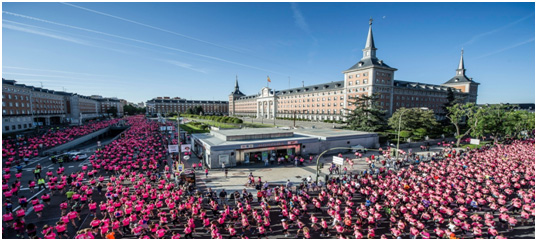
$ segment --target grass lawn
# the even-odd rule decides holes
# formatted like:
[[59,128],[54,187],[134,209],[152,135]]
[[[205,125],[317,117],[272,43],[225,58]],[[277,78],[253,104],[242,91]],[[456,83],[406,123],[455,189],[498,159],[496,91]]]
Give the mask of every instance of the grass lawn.
[[252,123],[248,123],[244,122],[238,125],[242,125],[243,127],[256,128],[261,128],[274,127],[274,125],[268,124]]
[[[189,120],[203,123],[224,129],[244,127],[251,128],[267,128],[274,127],[274,125],[270,124],[252,123],[248,123],[244,122],[239,124],[229,123],[221,123],[205,119],[202,119],[188,118]],[[191,132],[193,133],[210,132],[208,131],[204,131],[200,129],[195,126],[189,125],[184,128],[185,131],[186,129],[189,133],[191,129],[195,131],[197,130],[199,132]],[[167,119],[171,120],[176,121],[176,117],[170,117]],[[183,126],[188,125],[188,123],[184,125],[182,123],[181,128],[183,128]]]
[[181,130],[187,131],[189,133],[206,133],[211,132],[208,130],[203,130],[196,126],[191,125],[187,124],[181,124],[180,126]]
[[213,126],[221,128],[236,128],[237,126],[233,125],[235,124],[227,123],[221,123],[209,120],[200,119],[196,119],[196,121],[200,122]]

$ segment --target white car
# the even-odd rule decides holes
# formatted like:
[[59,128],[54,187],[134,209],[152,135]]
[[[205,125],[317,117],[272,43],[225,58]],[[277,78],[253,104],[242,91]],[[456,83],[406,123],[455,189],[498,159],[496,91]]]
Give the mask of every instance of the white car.
[[71,152],[69,153],[68,153],[71,159],[72,160],[74,160],[78,155],[78,161],[83,160],[88,158],[87,154],[80,152]]
[[352,152],[357,152],[366,153],[366,148],[364,146],[360,145],[354,145],[356,146],[351,146],[352,150]]

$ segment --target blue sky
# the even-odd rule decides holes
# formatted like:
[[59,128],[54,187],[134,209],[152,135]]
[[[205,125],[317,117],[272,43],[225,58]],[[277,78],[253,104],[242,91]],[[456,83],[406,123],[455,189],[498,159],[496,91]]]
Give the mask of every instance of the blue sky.
[[480,83],[478,103],[535,103],[535,3],[71,3],[2,3],[2,78],[17,80],[24,84],[88,95],[94,94],[125,99],[131,102],[142,102],[158,96],[166,96],[202,100],[226,100],[233,89],[236,75],[242,92],[248,95],[258,93],[267,83],[267,74],[271,79],[270,87],[280,89],[309,85],[343,80],[342,72],[360,60],[367,35],[369,17],[373,18],[373,29],[378,58],[398,70],[394,79],[435,84],[441,84],[453,77],[463,48],[467,75]]

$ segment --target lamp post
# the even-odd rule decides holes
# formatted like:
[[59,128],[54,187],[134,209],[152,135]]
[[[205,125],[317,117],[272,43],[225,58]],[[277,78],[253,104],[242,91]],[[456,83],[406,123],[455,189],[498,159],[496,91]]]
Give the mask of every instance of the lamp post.
[[180,117],[178,114],[177,119],[177,123],[178,139],[178,161],[177,165],[180,165],[178,164],[182,161],[181,158],[181,144],[180,127]]
[[404,113],[408,110],[410,109],[403,109],[403,111],[401,111],[401,113],[399,117],[398,126],[398,137],[396,151],[396,160],[398,159],[399,153],[400,134],[401,120]]
[[[316,183],[318,182],[319,172],[319,167],[320,167],[319,163],[321,156],[325,154],[327,152],[332,150],[343,149],[348,149],[352,150],[354,148],[348,147],[335,147],[324,151],[317,157],[316,164]],[[366,149],[364,150],[368,150],[370,149]]]

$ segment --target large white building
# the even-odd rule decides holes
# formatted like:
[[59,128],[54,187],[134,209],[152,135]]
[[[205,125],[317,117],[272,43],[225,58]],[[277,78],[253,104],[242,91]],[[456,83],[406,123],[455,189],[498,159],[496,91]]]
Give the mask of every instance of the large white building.
[[275,91],[267,87],[262,88],[259,94],[246,95],[240,91],[237,79],[235,83],[235,89],[229,96],[229,114],[237,116],[253,116],[257,118],[266,118],[271,119],[275,117],[296,118],[315,120],[343,120],[345,116],[345,109],[353,110],[350,98],[358,96],[378,94],[379,98],[379,103],[389,116],[399,108],[425,107],[432,110],[438,114],[442,113],[442,107],[447,101],[447,95],[450,88],[461,101],[476,103],[479,84],[466,76],[462,50],[458,67],[454,76],[443,84],[439,85],[399,80],[394,79],[397,69],[390,66],[384,61],[377,57],[377,49],[374,42],[371,19],[362,58],[349,68],[343,71],[343,80],[339,81]]

